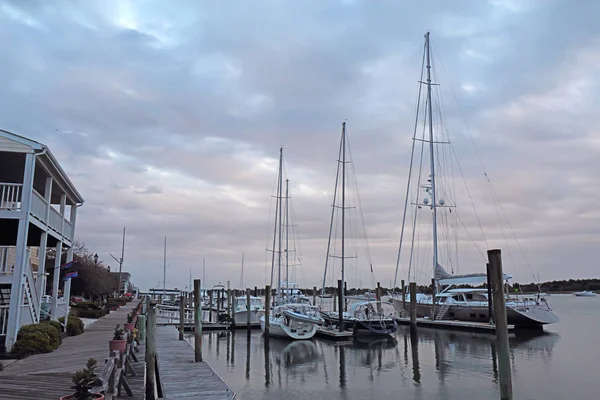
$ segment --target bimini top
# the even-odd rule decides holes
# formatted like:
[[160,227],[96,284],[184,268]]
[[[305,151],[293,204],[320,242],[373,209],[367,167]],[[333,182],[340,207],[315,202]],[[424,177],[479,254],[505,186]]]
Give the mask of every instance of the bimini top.
[[[482,273],[460,274],[453,275],[446,272],[442,266],[438,263],[435,270],[435,274],[434,278],[436,282],[442,285],[452,285],[475,284],[481,284],[487,282],[487,277],[486,273]],[[512,277],[511,275],[503,274],[504,281],[511,279]]]

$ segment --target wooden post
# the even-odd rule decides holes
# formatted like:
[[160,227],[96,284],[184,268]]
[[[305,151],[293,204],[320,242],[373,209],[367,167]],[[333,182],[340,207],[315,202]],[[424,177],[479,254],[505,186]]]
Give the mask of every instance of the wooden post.
[[494,305],[494,310],[496,329],[496,345],[498,356],[498,363],[501,397],[502,400],[512,400],[512,386],[509,349],[508,331],[503,283],[504,281],[502,268],[501,251],[498,249],[488,250],[489,267],[492,287],[492,294]]
[[337,290],[334,290],[333,299],[333,312],[336,312],[337,310]]
[[250,296],[250,288],[247,288],[246,291],[246,299],[247,305],[246,303],[247,315],[247,329],[249,333],[251,329],[251,315]]
[[146,383],[146,399],[150,399],[152,400],[156,399],[156,353],[156,338],[155,334],[156,326],[156,303],[153,299],[149,304],[147,312],[147,321],[146,344],[145,353],[147,382]]
[[258,289],[255,285],[254,290],[254,297],[258,297]]
[[410,287],[409,289],[410,295],[410,318],[411,326],[416,326],[416,295],[417,287],[416,282],[411,282],[409,283]]
[[406,311],[405,302],[405,282],[404,280],[401,280],[402,290],[401,288],[402,300],[402,307],[404,313]]
[[492,302],[493,301],[492,294],[491,279],[490,268],[489,263],[486,263],[487,284],[488,306],[488,320],[491,325],[493,323],[493,319]]
[[265,315],[264,313],[265,321],[265,328],[264,332],[268,337],[270,326],[270,313],[271,293],[271,289],[270,285],[266,285],[265,288]]
[[195,322],[194,331],[194,344],[195,362],[202,362],[203,358],[202,357],[202,312],[200,296],[201,279],[194,279],[194,324]]
[[230,319],[231,321],[232,314],[231,316],[232,302],[232,292],[230,288],[230,281],[227,281],[227,302],[226,313]]
[[344,289],[343,287],[344,293],[344,311],[348,311],[347,310],[348,301],[346,297],[347,295],[347,282],[344,282]]
[[161,295],[163,294],[159,295],[159,300],[158,304],[161,304],[162,306],[163,299],[163,295]]
[[180,317],[179,326],[179,340],[184,340],[184,332],[185,312],[185,302],[186,296],[181,295],[183,296],[180,296],[180,314],[179,319]]
[[432,278],[431,280],[432,290],[432,320],[435,320],[436,318],[435,308],[436,298],[436,286],[435,279]]
[[344,308],[343,299],[344,299],[343,294],[343,285],[342,280],[338,280],[338,303],[339,301],[338,308],[338,329],[341,333],[343,330],[343,312]]
[[315,287],[313,287],[313,305],[316,305],[316,292],[317,288]]
[[381,287],[380,282],[377,282],[376,297],[377,304],[377,308],[378,312],[381,312],[381,296],[382,298],[381,291]]
[[212,289],[207,291],[208,295],[208,302],[209,318],[209,322],[212,322],[213,304],[212,302],[213,298],[213,293]]

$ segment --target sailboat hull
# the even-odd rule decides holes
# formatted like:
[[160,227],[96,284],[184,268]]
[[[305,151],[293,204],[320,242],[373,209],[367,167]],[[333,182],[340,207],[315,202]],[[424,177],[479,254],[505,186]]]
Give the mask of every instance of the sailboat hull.
[[[269,317],[269,336],[295,340],[305,340],[312,339],[316,334],[318,325],[305,323],[301,321],[290,319],[285,319],[283,317]],[[265,331],[265,316],[263,315],[260,319],[261,329],[264,334]]]
[[[544,325],[557,322],[558,318],[552,310],[544,306],[532,305],[525,307],[507,307],[507,324],[516,326],[514,328],[538,328]],[[441,319],[474,322],[489,322],[490,318],[489,311],[487,306],[472,305],[451,305]],[[417,303],[416,308],[418,318],[432,318],[433,309],[432,304]],[[394,307],[398,310],[402,310],[402,300],[393,300]],[[436,305],[435,310],[437,314],[443,305]],[[409,304],[407,301],[406,305],[408,308]]]

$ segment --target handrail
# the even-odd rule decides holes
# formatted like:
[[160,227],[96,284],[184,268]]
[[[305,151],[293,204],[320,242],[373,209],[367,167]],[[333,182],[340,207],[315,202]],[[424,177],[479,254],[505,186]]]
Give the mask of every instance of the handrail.
[[20,211],[22,206],[21,201],[23,184],[13,183],[0,183],[0,210],[16,211]]

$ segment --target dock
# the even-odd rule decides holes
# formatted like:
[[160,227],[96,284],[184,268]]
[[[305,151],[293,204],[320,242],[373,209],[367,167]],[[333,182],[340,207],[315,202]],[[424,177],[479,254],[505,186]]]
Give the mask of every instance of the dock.
[[354,336],[352,331],[346,330],[341,332],[336,329],[327,328],[323,327],[319,327],[315,336],[318,338],[330,341],[337,341],[335,342],[344,341],[352,341]]
[[[483,322],[475,322],[451,320],[434,320],[423,318],[417,318],[416,323],[417,327],[424,327],[438,329],[457,330],[493,334],[497,331],[495,325]],[[410,325],[411,323],[410,318],[396,318],[396,323],[403,325]],[[515,329],[514,325],[508,325],[508,331],[513,333]]]
[[[203,322],[202,327],[203,332],[215,331],[234,330],[247,330],[247,324],[214,323]],[[170,322],[160,318],[158,318],[157,322],[157,326],[168,326],[177,328],[180,324],[177,322]],[[187,321],[184,325],[184,332],[194,332],[194,324]],[[250,328],[253,329],[260,329],[260,323],[251,323]]]
[[156,326],[156,346],[159,375],[164,399],[186,399],[229,400],[234,398],[236,394],[206,362],[194,363],[194,350],[188,341],[178,339],[178,331],[172,326]]
[[[97,320],[86,329],[83,334],[64,338],[61,345],[51,353],[33,355],[8,365],[0,374],[0,398],[4,400],[57,399],[63,396],[73,393],[71,377],[75,372],[84,368],[88,358],[95,358],[100,369],[109,355],[108,342],[112,338],[115,325],[126,321],[126,315],[137,306],[137,302],[132,302]],[[136,355],[138,362],[132,363],[136,376],[128,376],[127,380],[132,389],[134,396],[128,398],[134,400],[144,398],[145,373],[144,346],[142,342]]]

